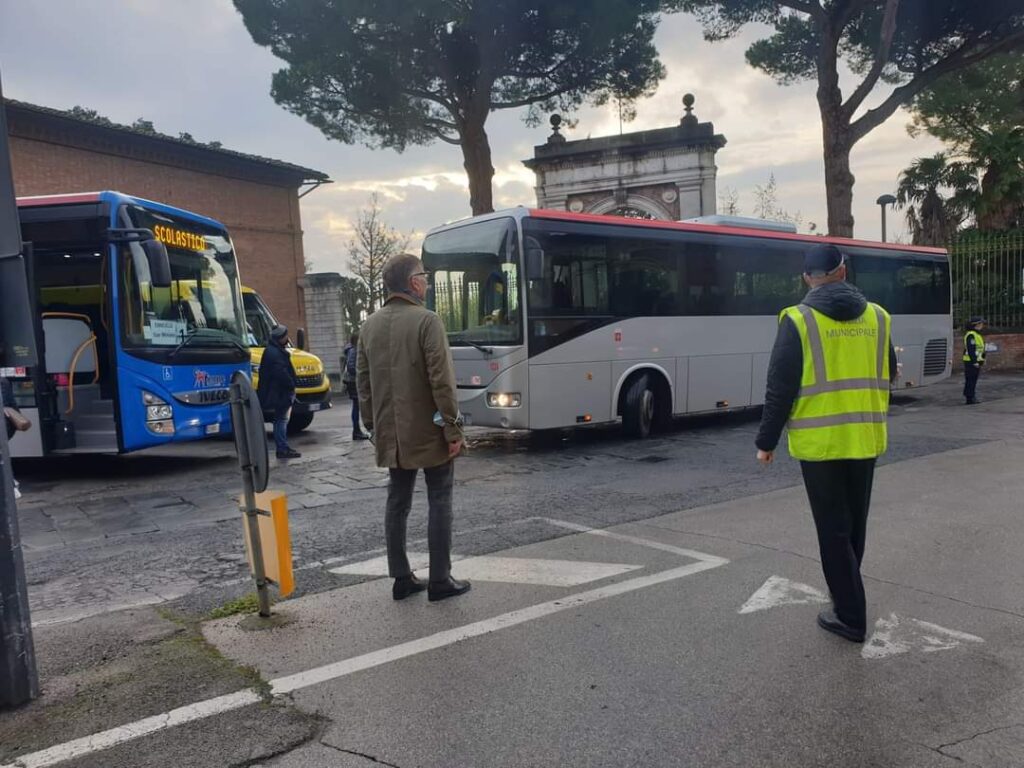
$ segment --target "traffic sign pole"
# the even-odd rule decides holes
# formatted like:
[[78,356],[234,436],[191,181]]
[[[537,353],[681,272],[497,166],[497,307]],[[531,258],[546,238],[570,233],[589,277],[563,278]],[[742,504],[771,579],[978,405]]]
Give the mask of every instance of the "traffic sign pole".
[[[262,412],[247,376],[241,372],[236,372],[232,377],[230,402],[234,436],[243,482],[243,494],[246,522],[249,534],[253,573],[256,583],[260,616],[266,618],[271,616],[269,591],[261,542],[258,516],[262,513],[257,506],[255,497],[257,482],[262,486],[259,491],[266,490],[266,440],[263,430]],[[258,435],[262,444],[253,442]],[[258,425],[254,425],[253,419],[258,419]]]

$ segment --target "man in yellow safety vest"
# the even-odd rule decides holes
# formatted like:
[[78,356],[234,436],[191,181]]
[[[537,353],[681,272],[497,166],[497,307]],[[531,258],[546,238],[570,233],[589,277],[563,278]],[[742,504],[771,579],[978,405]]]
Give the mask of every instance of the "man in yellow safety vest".
[[886,451],[889,389],[897,370],[889,315],[883,308],[867,301],[859,289],[847,282],[845,258],[834,245],[823,244],[810,247],[804,255],[804,280],[810,289],[802,303],[782,310],[768,372],[763,416],[756,441],[758,461],[771,464],[783,427],[788,427],[789,454],[799,460],[816,528],[823,571],[832,596],[833,608],[821,611],[817,620],[820,627],[854,642],[864,642],[866,631],[866,603],[860,568],[864,553],[867,519],[876,458]]
[[977,404],[976,388],[981,369],[985,361],[985,344],[984,339],[980,331],[984,329],[985,321],[982,317],[971,317],[968,323],[968,329],[964,338],[964,346],[963,361],[965,381],[963,393],[967,405]]

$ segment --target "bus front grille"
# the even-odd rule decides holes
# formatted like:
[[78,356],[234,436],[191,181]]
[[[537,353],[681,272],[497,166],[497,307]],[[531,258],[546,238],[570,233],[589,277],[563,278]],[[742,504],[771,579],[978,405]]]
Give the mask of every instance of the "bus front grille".
[[927,342],[924,352],[924,367],[923,372],[925,376],[929,376],[940,375],[945,372],[948,356],[948,348],[946,339],[932,339]]

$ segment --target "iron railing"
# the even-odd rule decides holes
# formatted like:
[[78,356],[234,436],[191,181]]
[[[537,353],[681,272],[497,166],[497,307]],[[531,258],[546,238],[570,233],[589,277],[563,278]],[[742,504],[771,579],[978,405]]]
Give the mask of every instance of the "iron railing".
[[953,290],[953,309],[955,326],[962,329],[971,316],[983,316],[991,328],[998,331],[1024,331],[1024,230],[992,233],[963,232],[949,245]]

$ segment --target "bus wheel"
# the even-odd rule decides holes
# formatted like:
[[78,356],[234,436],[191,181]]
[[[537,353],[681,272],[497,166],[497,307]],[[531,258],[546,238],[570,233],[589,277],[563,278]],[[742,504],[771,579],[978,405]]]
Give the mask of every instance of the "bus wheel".
[[313,413],[302,413],[300,414],[293,414],[289,420],[287,427],[288,433],[293,434],[300,432],[307,428],[312,422],[314,417]]
[[642,439],[648,437],[655,421],[655,406],[656,402],[655,393],[650,383],[649,376],[645,374],[633,379],[626,392],[622,411],[623,425],[625,431],[629,436]]

